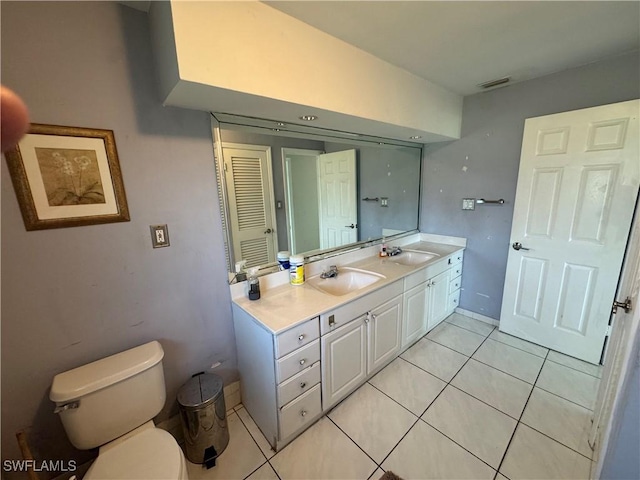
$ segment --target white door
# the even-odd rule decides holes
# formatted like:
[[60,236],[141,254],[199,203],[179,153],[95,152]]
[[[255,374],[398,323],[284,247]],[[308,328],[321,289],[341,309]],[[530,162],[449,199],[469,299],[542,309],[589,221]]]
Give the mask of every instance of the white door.
[[427,281],[407,291],[404,296],[402,335],[402,349],[404,349],[424,335],[427,330],[427,317],[428,295]]
[[604,360],[604,368],[594,409],[594,416],[589,441],[594,451],[593,459],[598,465],[598,469],[592,469],[592,478],[600,478],[601,462],[601,454],[606,450],[612,427],[613,412],[619,413],[622,407],[620,393],[622,392],[625,380],[634,363],[633,348],[636,341],[640,324],[640,310],[637,305],[640,300],[640,212],[637,212],[632,235],[627,251],[620,287],[617,293],[616,300],[624,303],[629,298],[631,309],[627,313],[624,308],[617,308],[617,312],[612,317],[612,331],[610,335]]
[[270,147],[260,146],[223,144],[222,148],[227,189],[229,193],[229,218],[235,262],[245,258],[249,267],[275,262],[275,253],[277,249],[275,230],[275,217]]
[[640,177],[638,138],[639,100],[627,102],[546,116],[526,120],[523,141],[500,323],[500,330],[589,362],[599,363],[637,196]]
[[428,282],[429,292],[428,323],[428,330],[432,329],[440,323],[447,315],[449,311],[449,285],[450,271],[448,270],[436,276]]
[[388,302],[372,310],[368,316],[369,320],[368,325],[368,366],[367,373],[370,374],[381,368],[397,356],[400,350],[401,344],[402,308],[402,295],[399,296]]
[[322,337],[321,342],[323,371],[322,386],[322,394],[323,412],[329,409],[365,381],[367,377],[366,336],[367,338],[366,315],[360,317]]
[[358,238],[357,223],[356,157],[355,149],[326,154],[318,155],[318,178],[319,184],[318,188],[320,220],[320,249],[331,248],[356,242]]

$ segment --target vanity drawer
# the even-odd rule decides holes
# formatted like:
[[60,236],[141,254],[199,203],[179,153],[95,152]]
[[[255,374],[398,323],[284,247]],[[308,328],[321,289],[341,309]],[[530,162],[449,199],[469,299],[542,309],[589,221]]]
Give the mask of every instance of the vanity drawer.
[[449,310],[454,311],[459,305],[460,290],[456,290],[456,291],[450,294],[449,297]]
[[461,285],[461,276],[457,276],[450,281],[449,288],[449,292],[450,294],[460,289]]
[[276,364],[276,379],[279,384],[296,374],[306,369],[311,365],[320,360],[320,355],[319,340],[316,340],[278,360]]
[[315,317],[276,336],[275,345],[275,350],[276,358],[280,358],[309,343],[318,338],[319,338],[319,317]]
[[457,265],[462,264],[463,260],[464,253],[465,252],[461,251],[451,255],[451,256],[448,261],[449,265]]
[[280,425],[280,439],[284,440],[314,421],[321,415],[321,391],[319,383],[304,394],[298,397],[293,401],[281,408],[279,421]]
[[458,264],[454,266],[453,266],[450,271],[450,278],[455,278],[461,275],[462,271],[462,264]]
[[316,362],[309,368],[290,378],[278,386],[278,405],[281,406],[285,405],[298,396],[304,393],[320,382],[320,362]]

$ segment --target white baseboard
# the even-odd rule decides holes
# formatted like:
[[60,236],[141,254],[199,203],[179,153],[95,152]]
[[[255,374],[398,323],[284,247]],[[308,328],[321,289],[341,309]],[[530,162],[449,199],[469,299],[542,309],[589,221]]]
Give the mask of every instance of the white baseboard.
[[490,317],[460,308],[455,308],[455,312],[468,317],[475,319],[494,326],[499,326],[499,321]]
[[[228,412],[241,403],[240,380],[223,387],[223,391],[225,402],[226,411]],[[157,424],[157,427],[165,430],[175,437],[179,444],[184,441],[184,437],[179,413]]]

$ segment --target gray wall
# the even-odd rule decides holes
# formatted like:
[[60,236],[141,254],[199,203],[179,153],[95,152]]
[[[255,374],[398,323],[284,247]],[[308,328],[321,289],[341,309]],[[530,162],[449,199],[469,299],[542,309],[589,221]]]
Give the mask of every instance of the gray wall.
[[[464,261],[464,271],[460,307],[499,320],[520,155],[521,141],[526,118],[640,98],[640,71],[638,51],[623,56],[464,98],[461,140],[428,146],[425,151],[422,184],[423,191],[421,208],[420,231],[425,232],[465,237],[469,240]],[[478,206],[475,211],[461,211],[461,200],[466,197],[494,199],[503,198],[507,201],[503,206]]]
[[[114,130],[132,222],[31,232],[25,231],[4,159],[2,165],[2,460],[20,458],[14,432],[33,424],[35,439],[48,459],[66,458],[66,436],[47,396],[54,374],[155,339],[162,342],[168,399],[160,421],[174,408],[177,389],[192,373],[209,368],[216,360],[224,363],[218,370],[227,382],[237,380],[234,337],[217,198],[209,117],[208,113],[162,107],[156,91],[146,14],[111,2],[1,2],[2,83],[16,90],[27,102],[34,122]],[[152,250],[149,224],[168,223],[171,247]]]

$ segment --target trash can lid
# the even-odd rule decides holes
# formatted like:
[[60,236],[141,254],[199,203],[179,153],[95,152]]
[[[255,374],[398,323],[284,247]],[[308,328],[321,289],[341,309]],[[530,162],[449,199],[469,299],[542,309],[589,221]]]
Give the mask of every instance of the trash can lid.
[[200,408],[206,406],[216,400],[223,392],[223,383],[222,378],[217,375],[204,373],[194,376],[181,387],[178,393],[177,397],[179,405],[189,408]]

